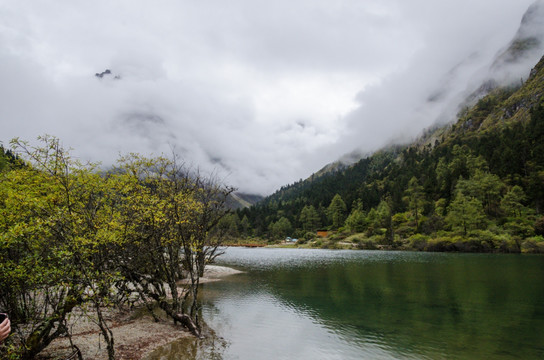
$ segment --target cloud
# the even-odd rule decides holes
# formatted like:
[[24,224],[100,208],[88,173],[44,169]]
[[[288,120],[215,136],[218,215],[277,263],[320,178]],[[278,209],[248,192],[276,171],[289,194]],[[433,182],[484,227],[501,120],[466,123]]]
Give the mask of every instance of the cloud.
[[[0,72],[0,141],[6,143],[15,136],[30,140],[46,133],[56,135],[80,157],[112,165],[119,153],[134,151],[146,154],[169,153],[172,148],[181,153],[187,162],[206,171],[215,171],[242,191],[265,194],[308,175],[353,149],[372,150],[401,135],[416,134],[444,111],[444,104],[452,102],[477,70],[485,67],[516,31],[522,16],[531,1],[461,0],[433,1],[429,0],[341,1],[314,0],[280,1],[171,1],[54,1],[26,2],[7,0],[0,5]],[[94,77],[109,68],[114,76]],[[427,103],[434,93],[439,101]]]

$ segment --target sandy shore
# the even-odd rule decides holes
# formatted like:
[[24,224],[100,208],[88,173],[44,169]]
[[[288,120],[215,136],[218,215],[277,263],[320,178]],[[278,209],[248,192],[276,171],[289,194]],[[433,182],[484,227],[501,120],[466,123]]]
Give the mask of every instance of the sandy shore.
[[[144,308],[130,311],[117,311],[109,310],[105,311],[106,318],[114,336],[116,356],[117,359],[141,359],[157,348],[178,339],[193,337],[190,333],[179,326],[174,326],[173,322],[163,317],[156,323]],[[85,360],[98,360],[107,359],[106,344],[96,324],[80,310],[73,313],[72,341],[80,349]],[[40,355],[43,359],[67,356],[71,351],[69,340],[65,337],[56,340]],[[207,265],[204,277],[200,278],[201,283],[217,281],[223,277],[239,273],[241,272],[231,268],[214,265]]]

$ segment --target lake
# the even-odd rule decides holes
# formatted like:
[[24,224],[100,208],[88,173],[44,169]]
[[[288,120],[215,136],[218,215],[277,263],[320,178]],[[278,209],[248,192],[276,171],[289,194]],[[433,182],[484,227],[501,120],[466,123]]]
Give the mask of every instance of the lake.
[[468,254],[261,248],[257,249],[228,248],[216,263],[245,271],[218,282],[202,285],[203,317],[216,336],[203,341],[180,341],[157,350],[149,359],[426,359],[544,359],[544,256],[530,255]]

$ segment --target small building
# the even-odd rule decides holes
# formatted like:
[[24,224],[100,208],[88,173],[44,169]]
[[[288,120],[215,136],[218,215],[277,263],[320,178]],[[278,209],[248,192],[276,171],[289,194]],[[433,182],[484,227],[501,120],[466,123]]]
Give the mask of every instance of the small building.
[[327,237],[328,235],[328,230],[317,230],[317,236],[320,237]]

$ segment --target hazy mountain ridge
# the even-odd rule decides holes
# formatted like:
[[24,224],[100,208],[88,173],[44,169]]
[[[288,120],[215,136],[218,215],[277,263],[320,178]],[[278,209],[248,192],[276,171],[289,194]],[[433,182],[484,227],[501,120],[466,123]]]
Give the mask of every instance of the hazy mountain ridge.
[[265,198],[261,195],[253,194],[249,194],[238,192],[232,192],[227,199],[227,207],[233,210],[252,206]]

